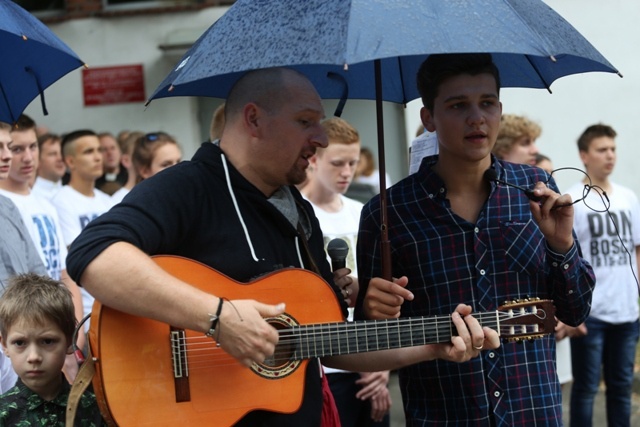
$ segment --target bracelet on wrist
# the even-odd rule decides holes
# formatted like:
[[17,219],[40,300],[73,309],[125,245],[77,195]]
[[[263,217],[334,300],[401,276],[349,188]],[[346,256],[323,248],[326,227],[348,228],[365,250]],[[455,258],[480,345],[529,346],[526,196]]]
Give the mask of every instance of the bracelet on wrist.
[[220,318],[222,307],[224,300],[222,297],[220,297],[217,309],[215,314],[208,313],[210,317],[210,322],[211,322],[209,330],[204,334],[208,337],[213,338],[215,337],[216,329],[218,325]]

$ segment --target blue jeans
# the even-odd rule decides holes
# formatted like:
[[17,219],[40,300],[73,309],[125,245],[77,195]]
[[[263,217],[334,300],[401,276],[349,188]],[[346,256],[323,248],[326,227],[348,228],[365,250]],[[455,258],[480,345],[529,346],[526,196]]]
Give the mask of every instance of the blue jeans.
[[575,427],[587,427],[592,426],[592,421],[594,398],[597,393],[602,371],[606,388],[606,407],[608,427],[629,426],[631,414],[631,398],[636,347],[639,335],[639,322],[616,324],[607,323],[590,317],[585,323],[588,331],[586,336],[571,339],[572,365],[574,381],[572,386],[570,408],[570,426]]

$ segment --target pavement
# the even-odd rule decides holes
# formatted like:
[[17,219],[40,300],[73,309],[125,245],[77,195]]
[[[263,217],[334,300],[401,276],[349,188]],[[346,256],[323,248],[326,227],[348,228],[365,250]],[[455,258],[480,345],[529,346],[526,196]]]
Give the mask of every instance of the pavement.
[[[393,401],[390,420],[390,427],[405,427],[405,420],[402,405],[402,401],[398,383],[398,377],[396,373],[391,373],[389,385]],[[593,427],[603,427],[607,426],[606,417],[605,394],[604,386],[602,384],[594,402],[594,414]],[[640,427],[640,373],[636,373],[634,380],[632,402],[631,427]],[[565,426],[569,426],[569,401],[571,389],[570,383],[563,387],[563,421]]]

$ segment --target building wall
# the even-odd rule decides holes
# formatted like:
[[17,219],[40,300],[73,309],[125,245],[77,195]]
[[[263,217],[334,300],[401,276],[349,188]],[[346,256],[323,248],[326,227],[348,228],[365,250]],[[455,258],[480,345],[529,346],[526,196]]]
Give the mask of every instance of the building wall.
[[[162,14],[83,18],[47,24],[90,67],[142,64],[144,68],[145,91],[148,98],[180,58],[166,55],[158,47],[172,40],[189,39],[193,41],[224,13],[228,7],[211,7],[200,10]],[[34,118],[39,124],[49,127],[51,131],[61,133],[80,128],[89,128],[98,131],[110,131],[116,133],[123,129],[149,131],[163,130],[175,136],[184,148],[186,158],[195,150],[202,138],[198,114],[198,100],[194,98],[168,98],[154,101],[146,109],[143,102],[83,107],[82,73],[80,69],[73,71],[44,91],[49,115],[43,116],[39,99],[34,100],[25,112]]]

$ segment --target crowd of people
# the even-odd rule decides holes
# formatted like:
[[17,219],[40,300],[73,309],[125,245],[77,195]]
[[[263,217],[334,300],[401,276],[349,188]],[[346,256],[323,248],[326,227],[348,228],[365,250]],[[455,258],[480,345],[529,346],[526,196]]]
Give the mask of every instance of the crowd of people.
[[[2,160],[0,179],[0,201],[2,205],[3,255],[0,270],[0,282],[3,292],[10,287],[11,281],[20,281],[20,288],[26,288],[32,283],[41,283],[40,278],[63,284],[72,299],[73,325],[78,324],[92,311],[93,297],[66,273],[66,258],[69,247],[87,224],[107,211],[124,197],[125,192],[137,182],[181,161],[181,151],[176,141],[166,133],[145,134],[141,132],[129,132],[117,140],[111,133],[97,133],[88,129],[73,131],[63,135],[41,132],[35,122],[29,116],[22,114],[14,124],[0,123],[0,133]],[[0,354],[1,377],[0,392],[5,393],[16,384],[16,376],[30,366],[23,360],[23,366],[11,368],[8,359],[11,347],[7,341],[8,322],[31,327],[30,321],[17,318],[12,314],[12,319],[2,319],[4,325],[2,342],[5,352]],[[78,360],[67,348],[71,345],[71,335],[65,326],[64,331],[62,366],[59,373],[64,372],[66,385],[73,381],[78,371]],[[30,360],[32,370],[42,364],[43,370],[56,369],[57,364],[48,367],[49,362],[44,360],[36,362]],[[16,420],[16,414],[6,416],[4,411],[0,419],[0,425],[14,425],[9,420]],[[22,390],[25,385],[33,390],[27,377],[20,376],[16,390]],[[87,344],[85,334],[78,334],[75,345],[83,350]],[[53,314],[34,312],[36,323],[52,320],[44,318]],[[57,384],[60,378],[48,377],[43,388]],[[46,401],[52,400],[51,390],[47,390]],[[20,329],[26,337],[28,329]],[[130,160],[133,156],[137,160],[134,165]],[[61,415],[54,411],[52,417]]]
[[[284,292],[277,304],[207,292],[171,275],[150,259],[155,254],[177,255],[198,261],[239,282],[247,283],[284,268],[302,268],[316,273],[330,285],[345,322],[447,315],[454,332],[438,339],[349,354],[331,354],[311,361],[306,368],[301,406],[293,414],[256,409],[233,420],[236,426],[388,426],[391,401],[388,385],[390,373],[397,371],[407,425],[433,426],[456,425],[501,426],[562,425],[561,385],[572,380],[571,425],[589,426],[602,365],[607,389],[609,425],[628,425],[635,349],[638,339],[638,289],[634,274],[640,257],[640,205],[633,192],[608,180],[615,164],[615,130],[604,124],[591,125],[578,140],[578,152],[586,170],[585,180],[564,192],[557,187],[550,159],[540,154],[536,142],[542,127],[525,117],[502,113],[499,73],[489,54],[431,55],[420,67],[416,81],[422,100],[421,121],[425,131],[437,133],[438,154],[423,158],[418,171],[388,187],[384,204],[378,195],[374,158],[353,126],[341,118],[326,118],[319,95],[304,75],[286,68],[251,71],[240,78],[213,117],[210,137],[188,162],[183,162],[179,143],[168,133],[121,132],[117,135],[82,129],[59,135],[38,132],[35,122],[23,114],[14,125],[0,123],[0,230],[3,234],[0,309],[0,425],[39,419],[58,424],[65,416],[65,403],[79,368],[71,344],[84,348],[88,344],[84,332],[72,343],[73,328],[90,312],[95,299],[118,310],[204,334],[242,366],[261,364],[276,350],[280,334],[266,319],[284,314],[290,301]],[[506,301],[528,298],[552,300],[558,324],[555,332],[526,343],[500,341],[501,325],[483,324],[481,313],[496,311]],[[84,391],[77,415],[87,425],[103,424],[92,390]],[[350,249],[345,265],[333,268],[326,247],[334,238],[342,238]],[[359,202],[347,196],[355,182],[371,186]],[[317,311],[330,302],[307,301]],[[381,224],[381,209],[387,209],[388,224]],[[36,412],[20,411],[26,405]]]

